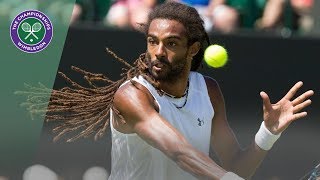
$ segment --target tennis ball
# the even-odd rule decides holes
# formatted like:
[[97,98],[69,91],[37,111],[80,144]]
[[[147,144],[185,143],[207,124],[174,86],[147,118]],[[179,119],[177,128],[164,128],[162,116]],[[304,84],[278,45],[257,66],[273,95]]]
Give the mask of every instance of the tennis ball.
[[215,44],[207,47],[204,53],[204,59],[207,64],[211,67],[218,68],[222,67],[226,64],[228,60],[228,56],[227,52],[225,48],[219,45]]

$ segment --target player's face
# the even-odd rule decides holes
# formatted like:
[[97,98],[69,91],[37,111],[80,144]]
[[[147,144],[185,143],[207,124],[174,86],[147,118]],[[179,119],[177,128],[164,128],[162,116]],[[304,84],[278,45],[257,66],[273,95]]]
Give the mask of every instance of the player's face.
[[186,30],[183,24],[173,20],[161,19],[154,19],[151,23],[149,27],[147,39],[147,58],[149,62],[149,70],[156,80],[173,80],[188,68],[188,63],[190,63],[187,58],[188,56],[188,46],[186,34]]

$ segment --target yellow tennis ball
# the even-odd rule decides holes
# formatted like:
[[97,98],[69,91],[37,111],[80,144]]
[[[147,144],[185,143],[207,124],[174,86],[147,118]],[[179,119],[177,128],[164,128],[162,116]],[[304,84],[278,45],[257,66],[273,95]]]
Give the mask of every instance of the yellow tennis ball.
[[225,48],[219,45],[215,44],[207,47],[204,53],[204,59],[207,64],[211,67],[218,68],[222,67],[226,64],[228,60],[228,56],[227,52]]

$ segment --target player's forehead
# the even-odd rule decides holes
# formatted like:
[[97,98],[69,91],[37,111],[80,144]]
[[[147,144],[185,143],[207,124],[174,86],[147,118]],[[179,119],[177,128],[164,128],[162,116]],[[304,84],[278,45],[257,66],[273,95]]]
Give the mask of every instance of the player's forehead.
[[156,37],[158,38],[162,38],[175,37],[181,39],[186,39],[186,29],[183,24],[175,20],[165,19],[155,19],[153,20],[152,20],[149,26],[148,32],[148,36]]

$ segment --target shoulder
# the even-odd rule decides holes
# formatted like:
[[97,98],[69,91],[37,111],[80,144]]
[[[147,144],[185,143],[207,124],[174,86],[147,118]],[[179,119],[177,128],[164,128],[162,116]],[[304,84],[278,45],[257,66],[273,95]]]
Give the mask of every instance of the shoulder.
[[208,76],[203,76],[206,83],[209,95],[212,96],[218,95],[220,92],[220,88],[218,82],[214,79]]
[[220,87],[218,83],[215,79],[212,78],[207,76],[203,76],[207,86],[208,94],[213,105],[217,107],[219,105],[224,104],[224,101],[222,93]]
[[121,112],[122,111],[131,109],[136,108],[149,106],[153,107],[155,106],[153,97],[147,88],[135,81],[131,80],[131,81],[123,85],[115,92],[113,100],[113,104],[114,108],[115,108]]
[[205,82],[208,89],[208,91],[214,89],[219,88],[218,82],[214,79],[212,77],[206,76],[198,72],[191,72],[190,74],[197,79],[201,79],[203,78]]
[[208,90],[214,88],[218,88],[219,86],[217,81],[211,77],[203,75],[205,81],[208,88]]

